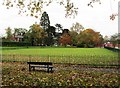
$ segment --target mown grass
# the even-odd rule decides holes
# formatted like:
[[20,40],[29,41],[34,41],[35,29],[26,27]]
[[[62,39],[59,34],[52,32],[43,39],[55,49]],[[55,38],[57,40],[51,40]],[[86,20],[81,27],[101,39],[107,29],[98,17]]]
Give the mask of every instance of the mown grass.
[[[101,48],[46,48],[32,47],[29,48],[21,47],[22,48],[18,47],[17,48],[13,47],[12,48],[10,47],[6,48],[8,47],[4,48],[3,46],[3,52],[1,53],[6,54],[14,54],[29,55],[52,55],[59,56],[64,55],[65,56],[69,56],[74,55],[72,56],[77,56],[82,55],[80,56],[89,55],[99,55],[97,56],[105,55],[109,55],[110,56],[115,55],[115,53],[111,51]],[[9,48],[9,52],[8,50]],[[4,50],[5,49],[7,50]]]
[[63,63],[80,64],[118,64],[118,53],[114,52],[111,51],[103,48],[49,48],[33,47],[12,47],[10,50],[10,46],[7,51],[7,47],[3,47],[2,53],[3,57],[2,55],[2,61],[26,61],[24,62],[29,61],[50,61],[54,63]]

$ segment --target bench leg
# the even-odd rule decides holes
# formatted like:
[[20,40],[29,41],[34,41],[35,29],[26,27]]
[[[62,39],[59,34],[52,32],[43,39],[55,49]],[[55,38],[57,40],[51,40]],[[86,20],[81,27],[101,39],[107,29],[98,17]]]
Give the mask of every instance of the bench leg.
[[31,67],[29,63],[29,71],[31,71]]
[[29,66],[29,71],[31,71],[31,68]]
[[33,71],[35,71],[35,67],[33,67]]
[[53,72],[52,68],[51,67],[51,72]]
[[47,72],[49,73],[49,68],[47,68]]

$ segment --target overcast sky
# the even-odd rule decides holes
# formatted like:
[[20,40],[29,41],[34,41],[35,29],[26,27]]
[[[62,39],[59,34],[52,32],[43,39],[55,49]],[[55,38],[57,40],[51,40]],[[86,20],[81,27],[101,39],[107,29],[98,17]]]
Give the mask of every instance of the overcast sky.
[[[78,22],[82,25],[87,29],[87,28],[91,28],[98,32],[100,32],[103,36],[107,35],[109,36],[114,34],[118,32],[118,17],[116,17],[116,19],[114,21],[110,20],[109,16],[113,13],[117,13],[118,11],[118,1],[120,1],[120,0],[101,0],[102,2],[102,4],[95,3],[94,6],[94,8],[88,7],[87,5],[90,0],[73,0],[76,6],[77,7],[79,8],[78,13],[78,15],[74,18],[65,18],[65,11],[64,7],[61,6],[53,2],[49,7],[44,8],[44,12],[45,10],[48,14],[50,19],[51,26],[53,26],[57,23],[61,24],[64,27],[62,28],[67,28],[69,29],[72,25],[74,23]],[[25,28],[29,29],[29,25],[30,26],[36,22],[37,22],[38,24],[40,19],[37,19],[32,17],[22,16],[18,15],[18,10],[15,8],[9,9],[8,11],[5,6],[1,5],[2,4],[2,0],[0,0],[0,37],[1,36],[5,34],[5,28],[10,27],[13,29],[14,28]]]

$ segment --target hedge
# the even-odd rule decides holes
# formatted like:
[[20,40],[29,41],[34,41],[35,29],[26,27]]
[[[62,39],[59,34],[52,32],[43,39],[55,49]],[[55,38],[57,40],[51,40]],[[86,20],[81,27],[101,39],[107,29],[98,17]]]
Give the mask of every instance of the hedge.
[[10,42],[12,41],[7,42],[9,41],[5,42],[6,41],[2,42],[2,46],[31,46],[32,44],[28,42]]
[[118,48],[119,49],[110,47],[103,47],[105,48],[112,51],[116,52],[120,52],[120,49]]

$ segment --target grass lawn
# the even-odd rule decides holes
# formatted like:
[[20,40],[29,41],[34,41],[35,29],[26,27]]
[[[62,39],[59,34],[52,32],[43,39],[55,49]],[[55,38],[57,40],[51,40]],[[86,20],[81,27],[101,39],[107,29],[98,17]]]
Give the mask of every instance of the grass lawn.
[[83,64],[119,64],[117,63],[118,61],[118,53],[113,52],[103,48],[49,48],[33,47],[28,47],[30,48],[24,47],[3,47],[2,54],[3,55],[2,60],[5,61],[50,61],[54,63],[66,63]]

